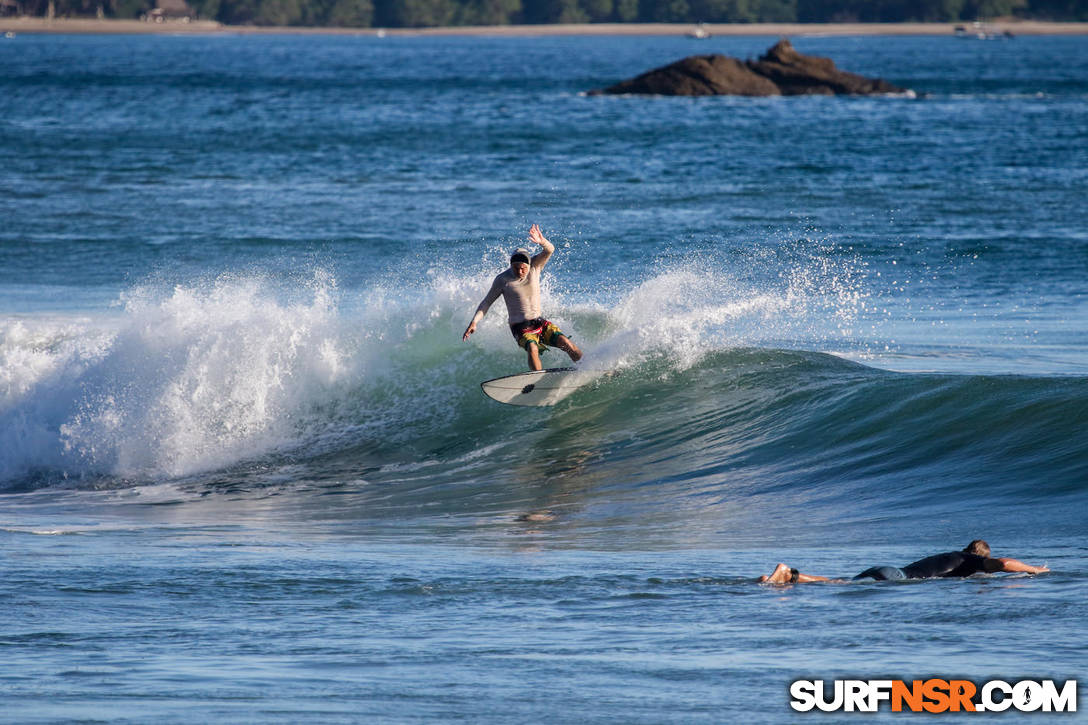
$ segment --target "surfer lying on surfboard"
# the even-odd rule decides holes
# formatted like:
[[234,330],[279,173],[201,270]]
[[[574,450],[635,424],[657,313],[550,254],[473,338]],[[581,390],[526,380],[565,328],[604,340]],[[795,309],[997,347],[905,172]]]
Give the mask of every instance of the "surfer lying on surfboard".
[[542,247],[542,251],[531,257],[527,249],[519,248],[513,252],[510,261],[510,268],[496,276],[489,291],[477,308],[474,315],[463,336],[465,342],[476,330],[477,325],[497,298],[502,294],[507,306],[510,329],[519,346],[527,351],[529,368],[535,371],[542,370],[540,352],[552,346],[562,349],[576,362],[581,359],[583,353],[560,330],[555,324],[542,317],[540,301],[540,273],[556,248],[543,235],[538,225],[533,224],[529,233],[529,241]]
[[[889,566],[875,566],[855,576],[853,580],[868,579],[892,581],[910,579],[966,577],[976,573],[1015,572],[1037,574],[1050,571],[1046,566],[1033,566],[1012,558],[990,558],[990,546],[984,540],[974,540],[960,552],[948,552],[927,557],[900,568]],[[780,562],[770,576],[762,575],[758,582],[775,584],[820,582],[841,582],[845,580],[803,573]]]

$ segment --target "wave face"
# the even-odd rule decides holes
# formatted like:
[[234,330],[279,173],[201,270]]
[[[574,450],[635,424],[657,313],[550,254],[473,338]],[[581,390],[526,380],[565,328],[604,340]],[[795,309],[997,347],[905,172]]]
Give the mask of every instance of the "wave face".
[[605,497],[616,506],[691,507],[740,500],[756,508],[780,495],[810,505],[849,503],[853,517],[893,505],[937,513],[981,492],[988,502],[1014,503],[1044,497],[1083,500],[1088,473],[1088,381],[1080,377],[900,373],[873,368],[824,352],[790,349],[782,344],[825,345],[855,320],[864,300],[842,274],[784,275],[779,285],[754,290],[731,278],[710,282],[681,265],[621,291],[613,304],[569,304],[557,290],[548,290],[556,320],[591,352],[585,364],[601,375],[553,409],[529,410],[502,407],[481,395],[478,382],[519,369],[523,362],[498,314],[489,315],[470,344],[461,343],[460,331],[488,275],[431,277],[421,289],[372,286],[363,293],[344,294],[328,272],[318,269],[289,285],[259,276],[218,278],[188,285],[137,287],[124,294],[115,318],[7,322],[0,340],[4,377],[0,400],[0,483],[6,490],[131,488],[172,480],[193,496],[231,487],[339,487],[358,512],[399,514],[426,505],[448,513],[551,507]]

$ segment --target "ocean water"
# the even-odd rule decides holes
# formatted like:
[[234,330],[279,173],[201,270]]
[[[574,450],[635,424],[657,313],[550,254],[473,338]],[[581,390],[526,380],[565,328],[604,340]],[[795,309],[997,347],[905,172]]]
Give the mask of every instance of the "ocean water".
[[[79,37],[22,35],[0,41],[0,328],[0,719],[12,722],[791,722],[788,686],[794,678],[1079,678],[1088,646],[1088,38],[1043,37],[984,43],[942,38],[794,38],[797,49],[916,90],[917,98],[601,98],[584,93],[698,51],[755,57],[775,38],[669,38]],[[468,344],[460,336],[480,297],[534,222],[557,244],[544,279],[544,311],[580,343],[599,378],[551,409],[519,409],[486,400],[477,383],[525,368],[498,304]],[[935,581],[761,587],[753,580],[782,560],[807,572],[842,576],[959,547],[985,537],[996,553],[1050,566],[1051,573]]]

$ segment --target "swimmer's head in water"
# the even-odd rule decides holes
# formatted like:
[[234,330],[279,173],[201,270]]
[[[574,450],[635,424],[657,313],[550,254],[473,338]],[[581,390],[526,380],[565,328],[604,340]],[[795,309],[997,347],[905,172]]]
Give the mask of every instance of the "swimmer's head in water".
[[972,540],[968,546],[963,549],[963,553],[973,554],[984,557],[989,557],[991,552],[989,545],[983,540]]

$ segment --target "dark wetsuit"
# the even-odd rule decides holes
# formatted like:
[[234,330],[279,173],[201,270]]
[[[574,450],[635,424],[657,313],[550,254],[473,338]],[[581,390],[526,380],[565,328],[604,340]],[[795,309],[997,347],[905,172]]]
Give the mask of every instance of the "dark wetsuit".
[[854,577],[854,580],[868,578],[883,580],[916,579],[939,577],[966,577],[979,572],[989,573],[1003,571],[1005,566],[1000,560],[963,552],[948,552],[927,557],[899,569],[888,566],[872,567]]

